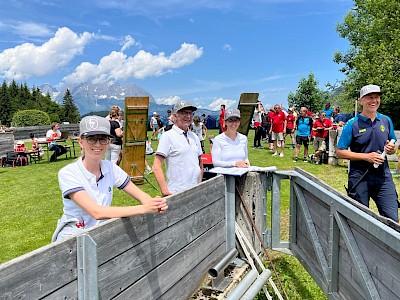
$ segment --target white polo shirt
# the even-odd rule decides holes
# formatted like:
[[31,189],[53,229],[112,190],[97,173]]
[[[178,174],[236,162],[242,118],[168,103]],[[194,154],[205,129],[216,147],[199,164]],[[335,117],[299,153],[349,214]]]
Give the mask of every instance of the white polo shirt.
[[177,192],[185,190],[199,183],[200,181],[200,173],[199,158],[202,154],[202,151],[199,139],[193,132],[188,131],[185,138],[184,131],[175,125],[173,125],[172,129],[163,134],[160,139],[156,154],[164,157],[166,166],[167,187],[170,192]]
[[81,157],[75,162],[70,164],[61,169],[58,174],[59,185],[62,193],[64,208],[63,207],[64,215],[68,219],[75,218],[84,223],[84,228],[88,228],[98,224],[106,220],[97,220],[92,217],[75,202],[69,198],[69,194],[79,191],[85,190],[98,205],[105,206],[110,206],[112,201],[113,191],[114,186],[122,190],[130,181],[130,177],[118,166],[109,161],[105,160],[101,161],[101,171],[102,175],[96,183],[96,176],[89,172],[84,166]]
[[246,136],[242,134],[238,133],[234,141],[227,136],[223,133],[215,137],[213,141],[212,154],[212,160],[214,167],[235,167],[235,163],[238,161],[248,161],[248,141]]

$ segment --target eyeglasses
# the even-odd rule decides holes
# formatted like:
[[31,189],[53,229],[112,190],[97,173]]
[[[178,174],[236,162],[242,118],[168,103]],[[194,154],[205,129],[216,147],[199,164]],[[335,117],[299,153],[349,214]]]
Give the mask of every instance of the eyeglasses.
[[187,115],[188,116],[193,116],[194,112],[192,111],[180,111],[177,113],[185,116]]
[[85,137],[87,143],[93,145],[97,143],[98,140],[101,145],[107,145],[109,143],[110,139],[107,137],[102,137],[88,136],[90,137]]
[[232,122],[232,123],[236,122],[240,122],[240,119],[238,118],[229,118],[225,121],[228,122]]

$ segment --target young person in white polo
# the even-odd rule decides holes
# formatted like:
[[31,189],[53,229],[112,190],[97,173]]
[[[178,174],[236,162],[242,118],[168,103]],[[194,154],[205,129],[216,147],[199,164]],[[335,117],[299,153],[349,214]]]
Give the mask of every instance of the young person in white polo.
[[[141,190],[131,182],[130,177],[118,166],[110,161],[101,160],[110,144],[110,123],[107,119],[97,116],[89,116],[82,119],[80,123],[80,135],[78,139],[83,155],[76,161],[66,166],[59,171],[58,178],[64,204],[63,215],[59,220],[56,230],[53,235],[52,241],[60,240],[75,234],[82,230],[98,224],[104,220],[110,218],[125,217],[138,214],[151,213],[162,213],[167,209],[166,200],[162,198],[153,198]],[[114,186],[121,189],[134,198],[138,199],[143,205],[123,207],[111,207]]]
[[[185,190],[197,184],[202,181],[203,171],[203,166],[201,158],[202,151],[199,139],[196,134],[188,130],[190,125],[193,121],[193,112],[198,109],[186,101],[181,101],[176,103],[173,110],[174,114],[175,122],[171,130],[167,131],[161,136],[153,165],[153,171],[163,196],[170,195],[177,192]],[[165,161],[166,167],[166,181],[163,172],[162,165]]]

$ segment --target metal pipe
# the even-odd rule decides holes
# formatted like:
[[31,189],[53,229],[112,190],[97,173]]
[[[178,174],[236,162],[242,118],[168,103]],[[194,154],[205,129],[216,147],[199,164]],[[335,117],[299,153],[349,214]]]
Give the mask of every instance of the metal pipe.
[[218,262],[215,266],[208,271],[209,275],[213,277],[218,277],[218,274],[222,271],[231,263],[233,259],[237,256],[238,252],[236,248],[232,249],[222,258],[222,260]]
[[257,294],[262,288],[267,280],[271,277],[271,272],[268,268],[267,270],[265,270],[249,288],[246,292],[241,299],[242,300],[253,300],[254,298]]
[[227,297],[226,300],[236,300],[240,299],[247,290],[254,282],[257,278],[258,274],[257,270],[253,269],[248,273],[246,275],[235,288]]

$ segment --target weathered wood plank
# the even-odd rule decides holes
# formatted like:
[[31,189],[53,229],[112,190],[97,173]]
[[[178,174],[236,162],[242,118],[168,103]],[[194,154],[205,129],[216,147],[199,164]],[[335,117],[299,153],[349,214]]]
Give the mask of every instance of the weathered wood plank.
[[[204,182],[192,189],[168,197],[168,204],[169,208],[167,213],[163,215],[148,215],[138,216],[134,218],[126,218],[113,220],[114,222],[104,227],[101,225],[90,230],[89,233],[98,245],[98,259],[100,265],[113,258],[119,253],[127,250],[151,236],[178,222],[184,218],[196,212],[206,206],[214,202],[224,198],[224,189],[220,187],[224,185],[224,180],[222,176],[218,176]],[[129,235],[133,227],[135,229],[136,239]],[[145,223],[146,227],[141,226]],[[113,239],[109,238],[113,235]]]
[[197,291],[201,283],[203,282],[207,275],[208,270],[217,263],[220,258],[225,254],[225,243],[223,243],[214,251],[207,257],[203,260],[196,266],[194,266],[186,276],[182,278],[171,288],[160,297],[159,300],[178,300],[189,299],[189,297]]
[[[224,220],[225,215],[224,210],[224,201],[221,200],[192,215],[177,223],[122,254],[113,260],[106,263],[99,268],[99,282],[100,294],[102,299],[110,299],[142,277],[145,276],[158,266],[206,232],[209,235],[213,235],[208,230]],[[185,257],[195,265],[197,261],[197,256],[192,257],[190,254]],[[162,274],[159,269],[158,275],[168,277],[170,272]],[[210,243],[207,240],[206,244]]]
[[355,288],[354,290],[353,284],[352,282],[348,282],[346,279],[339,275],[338,286],[338,294],[340,295],[343,300],[365,300],[365,296],[362,296]]
[[[224,222],[221,222],[213,227],[207,232],[195,240],[151,272],[113,299],[123,300],[124,299],[138,299],[136,300],[158,299],[162,294],[166,292],[177,282],[182,278],[195,266],[194,262],[200,262],[204,260],[220,246],[224,243],[225,229],[224,231],[225,226]],[[197,282],[198,287],[202,282]]]
[[0,266],[0,292],[1,290],[0,299],[22,299],[27,296],[31,299],[37,299],[43,297],[67,283],[77,278],[76,251],[76,243],[75,239],[68,239],[61,243],[56,243],[46,246],[10,261],[5,263]]

